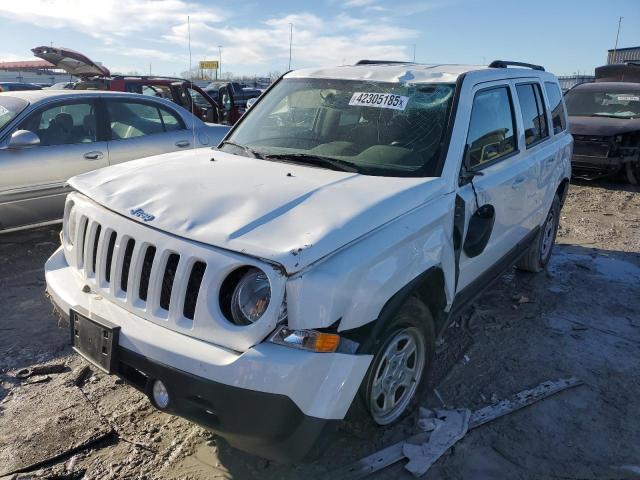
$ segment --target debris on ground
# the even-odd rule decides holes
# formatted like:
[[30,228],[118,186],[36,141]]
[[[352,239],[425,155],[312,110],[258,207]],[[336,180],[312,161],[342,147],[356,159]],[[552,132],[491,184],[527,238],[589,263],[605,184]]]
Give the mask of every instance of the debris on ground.
[[[404,440],[383,449],[335,472],[335,478],[345,478],[351,480],[360,479],[385,468],[405,458],[410,459],[405,468],[415,476],[422,476],[451,446],[464,437],[467,431],[480,426],[533,404],[567,389],[584,384],[575,377],[571,378],[545,382],[532,389],[522,391],[510,398],[488,406],[471,413],[469,409],[439,410],[433,412],[424,408],[420,409],[419,427],[425,425],[426,429]],[[434,429],[428,429],[432,424]]]

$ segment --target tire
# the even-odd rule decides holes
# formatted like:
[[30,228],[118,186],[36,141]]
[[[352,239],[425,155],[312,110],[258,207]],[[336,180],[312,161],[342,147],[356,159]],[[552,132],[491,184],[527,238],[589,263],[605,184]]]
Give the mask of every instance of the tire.
[[369,418],[379,425],[389,425],[401,418],[414,407],[416,395],[426,386],[426,378],[433,362],[435,350],[434,325],[431,313],[426,305],[416,297],[411,296],[400,308],[384,328],[381,340],[373,349],[374,358],[360,388],[358,395],[359,410],[364,410]]
[[636,162],[627,162],[625,165],[625,169],[628,182],[633,185],[640,185],[640,161]]
[[524,255],[516,262],[516,267],[521,270],[537,273],[543,270],[546,266],[551,256],[557,233],[559,223],[560,205],[560,200],[557,194],[554,197],[551,208],[544,223],[535,239]]

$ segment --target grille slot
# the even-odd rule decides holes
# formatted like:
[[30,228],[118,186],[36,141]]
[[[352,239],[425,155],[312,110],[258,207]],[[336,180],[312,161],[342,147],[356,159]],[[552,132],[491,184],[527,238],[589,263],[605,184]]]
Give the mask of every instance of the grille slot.
[[198,297],[203,277],[206,269],[206,263],[197,260],[193,265],[187,286],[183,311],[183,316],[193,321]]
[[127,292],[128,284],[128,280],[130,268],[133,252],[135,245],[135,240],[131,239],[128,239],[125,250],[122,267],[121,282],[120,284],[122,291]]
[[85,216],[84,219],[81,238],[80,236],[79,238],[80,246],[80,261],[82,266],[84,266],[85,251],[85,247],[87,239],[87,234],[89,223],[89,221]]
[[96,271],[96,264],[99,240],[101,232],[101,225],[99,224],[98,223],[95,232],[93,248],[91,262],[91,271],[94,275]]
[[142,266],[140,283],[138,295],[141,300],[146,301],[147,297],[151,271],[156,252],[156,246],[148,246],[145,253]]
[[113,253],[117,236],[116,232],[111,232],[109,236],[109,240],[108,244],[106,261],[105,274],[105,279],[108,284],[111,279],[111,270]]
[[176,272],[180,257],[178,254],[172,253],[168,257],[162,281],[160,300],[160,307],[166,310],[169,310],[170,304],[170,300],[174,281]]

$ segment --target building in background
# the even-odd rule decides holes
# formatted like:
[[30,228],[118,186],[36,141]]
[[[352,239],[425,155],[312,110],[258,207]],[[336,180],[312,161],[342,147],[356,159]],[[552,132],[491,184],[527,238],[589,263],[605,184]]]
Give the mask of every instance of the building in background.
[[620,64],[625,63],[631,61],[636,61],[640,62],[640,46],[635,47],[612,49],[608,50],[607,64]]
[[67,73],[48,62],[43,60],[29,60],[25,61],[4,62],[0,61],[0,81],[41,84],[51,85],[55,83],[73,81],[76,79]]

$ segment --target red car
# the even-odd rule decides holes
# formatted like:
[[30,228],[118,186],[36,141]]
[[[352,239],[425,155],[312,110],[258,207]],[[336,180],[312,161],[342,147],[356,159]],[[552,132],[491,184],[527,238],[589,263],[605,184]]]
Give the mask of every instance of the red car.
[[43,46],[31,49],[34,55],[81,79],[74,84],[74,89],[88,90],[90,89],[129,92],[161,97],[168,99],[190,111],[205,122],[218,123],[223,119],[227,123],[235,123],[235,119],[231,119],[211,96],[202,89],[188,80],[170,77],[117,75],[113,76],[107,68],[97,63],[80,53],[69,49]]

